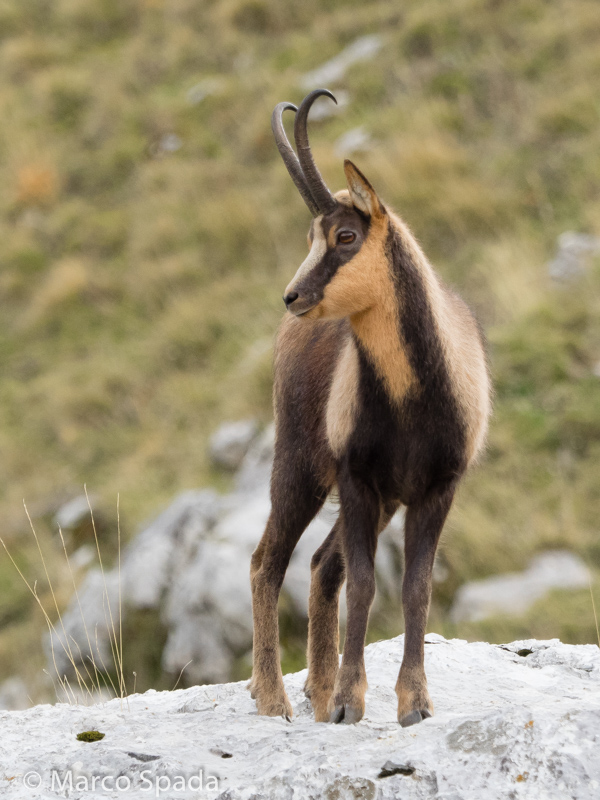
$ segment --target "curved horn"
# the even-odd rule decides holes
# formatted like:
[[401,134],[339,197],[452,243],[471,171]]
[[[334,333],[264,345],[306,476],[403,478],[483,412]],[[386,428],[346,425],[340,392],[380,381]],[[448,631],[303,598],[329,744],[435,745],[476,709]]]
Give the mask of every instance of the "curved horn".
[[288,140],[283,126],[282,117],[283,112],[288,109],[297,112],[297,107],[291,103],[285,102],[281,102],[275,108],[272,115],[271,122],[272,129],[277,146],[288,171],[293,181],[309,209],[313,217],[317,217],[320,212],[310,190],[298,159]]
[[326,185],[314,161],[309,145],[307,129],[307,121],[309,110],[316,99],[321,96],[326,96],[330,98],[337,104],[337,100],[329,90],[323,89],[317,89],[308,94],[302,102],[297,112],[294,127],[294,135],[299,162],[309,189],[318,207],[318,213],[328,213],[336,207],[336,201]]

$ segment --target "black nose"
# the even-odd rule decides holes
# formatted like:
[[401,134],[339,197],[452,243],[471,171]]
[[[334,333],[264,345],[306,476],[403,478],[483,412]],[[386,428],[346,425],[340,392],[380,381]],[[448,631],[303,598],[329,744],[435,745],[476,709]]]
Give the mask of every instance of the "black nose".
[[283,297],[283,300],[286,306],[286,307],[292,304],[299,296],[297,292],[290,292],[290,293]]

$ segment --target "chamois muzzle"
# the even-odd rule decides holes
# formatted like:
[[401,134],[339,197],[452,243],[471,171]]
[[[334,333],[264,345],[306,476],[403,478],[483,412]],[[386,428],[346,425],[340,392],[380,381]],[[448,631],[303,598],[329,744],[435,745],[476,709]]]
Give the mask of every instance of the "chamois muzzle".
[[286,307],[288,307],[297,300],[299,296],[297,292],[291,292],[286,295],[283,298]]
[[[292,103],[283,102],[278,104],[272,113],[272,128],[277,146],[290,175],[306,204],[314,217],[331,212],[337,205],[335,199],[326,185],[313,159],[308,138],[307,126],[308,114],[313,103],[319,96],[327,96],[337,103],[336,97],[327,89],[317,89],[307,95],[297,109]],[[288,109],[294,110],[296,114],[294,129],[294,137],[298,154],[295,153],[286,136],[282,121],[282,113]]]

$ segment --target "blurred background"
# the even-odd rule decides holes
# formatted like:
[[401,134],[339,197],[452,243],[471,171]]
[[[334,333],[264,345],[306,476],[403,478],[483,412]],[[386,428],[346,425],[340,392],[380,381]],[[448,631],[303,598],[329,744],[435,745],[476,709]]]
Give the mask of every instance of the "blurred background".
[[[487,453],[463,484],[440,545],[429,629],[450,636],[499,642],[533,637],[597,643],[593,600],[600,607],[600,15],[595,0],[303,0],[0,0],[0,537],[52,620],[64,614],[64,636],[86,649],[73,587],[78,586],[96,651],[111,656],[105,603],[122,585],[123,661],[128,689],[171,688],[183,669],[180,684],[245,678],[250,672],[249,556],[268,515],[267,480],[272,441],[271,368],[273,338],[283,312],[282,291],[304,257],[310,215],[288,176],[271,136],[270,113],[279,100],[298,102],[311,89],[325,85],[336,93],[340,106],[315,105],[310,126],[314,155],[332,191],[343,187],[342,159],[349,155],[412,228],[439,272],[475,309],[487,334],[496,397]],[[0,705],[9,708],[55,698],[56,687],[43,669],[68,674],[71,664],[50,652],[47,623],[36,600],[6,553],[0,548]],[[323,538],[335,510],[327,509],[308,534],[281,599],[283,670],[304,667],[306,581],[311,548]],[[397,518],[381,547],[379,594],[369,634],[371,640],[403,631],[400,603],[402,520]],[[102,579],[84,484],[94,513],[105,575]],[[120,530],[123,575],[118,581]]]

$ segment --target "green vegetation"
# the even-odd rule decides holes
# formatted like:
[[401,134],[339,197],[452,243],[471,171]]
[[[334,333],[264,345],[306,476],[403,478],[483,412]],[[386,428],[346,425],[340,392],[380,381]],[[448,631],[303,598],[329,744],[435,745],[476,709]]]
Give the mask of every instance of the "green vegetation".
[[[476,308],[489,337],[496,396],[488,453],[465,484],[447,527],[441,557],[449,577],[437,587],[431,629],[495,640],[530,634],[593,642],[595,634],[590,594],[557,595],[520,621],[451,628],[444,615],[456,587],[467,579],[524,567],[535,551],[560,546],[583,555],[595,575],[600,565],[600,381],[592,369],[600,360],[600,266],[591,262],[586,277],[568,286],[553,287],[545,270],[558,234],[567,229],[600,234],[600,17],[595,0],[405,0],[310,0],[300,3],[247,0],[0,0],[0,534],[29,578],[39,577],[38,557],[21,504],[27,498],[61,602],[70,596],[68,573],[49,520],[58,500],[79,492],[84,482],[112,510],[119,492],[124,537],[181,488],[226,480],[211,470],[205,455],[207,437],[222,419],[251,415],[270,418],[270,345],[282,312],[281,291],[303,256],[309,217],[273,145],[268,118],[277,101],[300,99],[299,79],[361,34],[381,33],[384,46],[374,61],[353,66],[340,84],[351,97],[344,112],[311,128],[318,163],[332,188],[342,187],[342,167],[331,146],[342,133],[362,123],[371,132],[376,146],[354,158],[383,196],[408,221],[439,270]],[[27,667],[33,675],[42,662],[36,605],[5,558],[0,563],[0,674],[20,670],[24,651],[41,653]],[[386,615],[373,634],[400,631],[400,618]]]
[[80,741],[87,742],[93,742],[102,740],[105,736],[105,734],[95,730],[91,730],[89,731],[85,731],[77,734],[76,739]]

